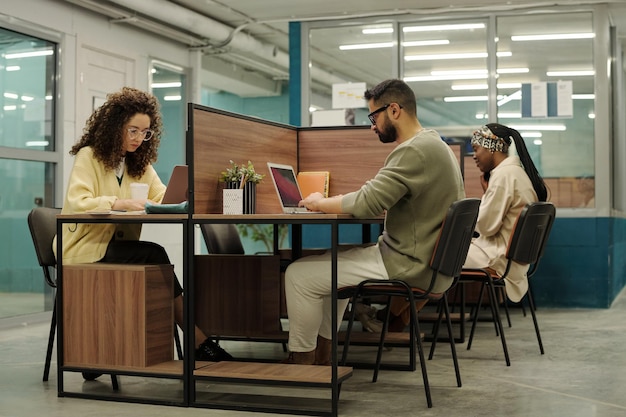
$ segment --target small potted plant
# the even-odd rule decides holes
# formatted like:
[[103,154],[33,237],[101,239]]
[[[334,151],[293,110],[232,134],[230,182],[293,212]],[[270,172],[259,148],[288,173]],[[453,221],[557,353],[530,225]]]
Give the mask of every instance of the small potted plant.
[[[235,188],[244,188],[245,185],[249,183],[254,184],[260,183],[265,176],[257,173],[251,161],[249,161],[245,164],[238,165],[232,160],[230,160],[230,166],[226,170],[221,172],[220,181],[227,184],[232,183],[236,183]],[[228,188],[233,188],[232,186]]]
[[225,183],[225,189],[243,189],[243,214],[253,214],[256,210],[256,185],[263,181],[264,175],[257,173],[251,161],[246,164],[237,165],[233,160],[229,160],[230,165],[226,170],[221,172],[219,180]]

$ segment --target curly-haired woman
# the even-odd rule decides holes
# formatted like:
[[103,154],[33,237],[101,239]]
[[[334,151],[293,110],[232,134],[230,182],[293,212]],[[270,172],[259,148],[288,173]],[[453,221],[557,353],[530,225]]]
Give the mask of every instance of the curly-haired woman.
[[[159,102],[153,95],[133,88],[125,87],[118,92],[109,94],[105,103],[93,112],[87,121],[81,139],[72,147],[70,154],[75,157],[62,210],[62,214],[77,214],[93,211],[123,210],[128,211],[143,210],[147,201],[131,199],[131,183],[144,183],[148,185],[148,201],[160,203],[167,188],[161,181],[152,165],[157,159],[162,127]],[[145,264],[171,264],[164,248],[156,243],[140,241],[141,224],[65,224],[63,230],[63,264],[91,263],[95,262]],[[196,360],[224,360],[233,359],[221,347],[207,338],[201,330],[195,327]],[[183,316],[182,288],[177,279],[174,279],[174,310],[177,323],[182,326]]]

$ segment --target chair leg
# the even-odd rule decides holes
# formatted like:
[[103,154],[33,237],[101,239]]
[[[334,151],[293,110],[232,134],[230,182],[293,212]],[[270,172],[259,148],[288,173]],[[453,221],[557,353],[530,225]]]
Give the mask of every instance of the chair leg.
[[[498,326],[495,320],[494,298],[493,300],[490,290],[488,290],[489,306],[491,313],[491,320],[494,326],[494,329],[497,337],[500,335]],[[482,303],[484,295],[484,289],[488,284],[487,282],[483,282],[479,293],[478,302],[474,318],[476,323],[478,320],[478,315],[482,306]],[[471,346],[471,342],[470,342],[467,349],[469,350]],[[496,299],[496,304],[499,301]]]
[[533,298],[532,293],[529,291],[526,296],[526,299],[527,297],[529,303],[529,307],[533,321],[538,342],[541,354],[544,354],[544,349],[537,320],[535,310],[536,310],[535,305]]
[[505,287],[498,287],[498,292],[503,300],[503,305],[504,307],[507,320],[508,327],[511,328],[512,326],[510,317],[510,313],[506,293]]
[[456,350],[454,337],[453,333],[452,326],[448,304],[447,296],[445,293],[442,300],[443,306],[444,311],[445,309],[446,322],[448,330],[448,334],[451,351],[457,382],[457,386],[461,388],[462,384],[460,372]]
[[[442,321],[444,312],[443,308],[439,308],[439,313],[437,319],[433,325],[432,334],[432,341],[429,353],[428,360],[432,360],[437,343],[441,321]],[[439,307],[443,301],[442,299],[439,303]]]
[[117,376],[118,375],[112,374],[111,375],[112,389],[115,391],[119,391],[119,384]]
[[54,342],[55,333],[56,329],[56,295],[53,305],[52,315],[50,328],[49,333],[48,343],[44,368],[43,380],[44,382],[48,381],[49,377],[49,372],[51,364],[51,359]]
[[[499,300],[497,297],[498,292],[497,294],[495,287],[491,287],[488,291],[489,300],[492,318],[492,321],[494,325],[496,336],[500,336],[499,327],[495,319],[496,315],[496,306],[498,309],[498,313],[499,311]],[[492,292],[496,295],[496,298],[492,297]],[[485,285],[489,285],[487,283],[483,283],[483,289]],[[493,288],[493,291],[490,290]]]
[[[386,316],[383,322],[383,327],[381,332],[375,365],[372,382],[376,382],[378,377],[384,344],[385,338],[388,328],[389,321],[391,313],[391,308],[387,308]],[[388,297],[387,301],[387,305],[390,306],[391,304],[391,297]]]
[[472,325],[467,346],[467,350],[470,350],[472,345],[474,333],[478,319],[478,315],[482,304],[484,289],[485,284],[483,283],[481,287],[476,305],[473,308],[473,316]]
[[[411,363],[414,364],[415,358],[415,346],[420,357],[419,358],[428,408],[432,408],[432,401],[427,372],[423,347],[415,303],[415,302],[412,296],[410,298],[410,306],[411,338]],[[384,338],[387,330],[390,313],[390,309],[388,309],[387,316],[384,321],[381,336],[373,380],[373,382],[376,382],[377,377],[380,364],[380,359],[384,342]],[[391,300],[390,299],[388,303],[389,305]]]
[[493,306],[494,320],[499,331],[500,336],[504,355],[507,366],[510,366],[510,360],[506,343],[503,326],[500,315],[498,305],[497,294],[494,287],[493,282],[490,278],[487,284],[488,288],[488,292],[490,299],[490,304]]
[[428,359],[432,360],[438,337],[440,324],[445,313],[446,323],[450,345],[452,358],[453,360],[457,382],[457,386],[461,387],[462,385],[458,360],[452,326],[450,315],[450,310],[446,293],[439,303],[442,307],[437,320],[435,323],[433,331],[434,335],[430,350]]
[[177,354],[179,360],[183,360],[183,352],[177,325],[175,323],[174,328],[174,338]]
[[357,300],[356,295],[352,300],[351,307],[347,329],[343,347],[342,356],[340,360],[340,365],[345,366],[347,359],[348,352],[350,341],[351,334],[353,326],[356,313],[355,305]]
[[466,291],[465,286],[466,285],[462,284],[456,288],[460,287],[461,297],[460,312],[459,335],[459,339],[462,344],[465,340],[465,324],[466,320],[465,319],[466,297]]
[[417,346],[423,379],[425,392],[427,403],[428,408],[432,408],[432,402],[426,366],[420,329],[415,306],[414,300],[411,299],[411,317],[412,327],[415,333],[415,338],[412,340],[417,341]]

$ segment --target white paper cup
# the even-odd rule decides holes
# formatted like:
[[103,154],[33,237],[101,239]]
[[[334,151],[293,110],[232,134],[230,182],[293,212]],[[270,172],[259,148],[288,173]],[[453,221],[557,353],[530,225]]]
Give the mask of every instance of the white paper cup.
[[131,194],[131,198],[134,200],[139,200],[143,201],[147,200],[148,196],[149,189],[149,185],[145,183],[132,183],[130,184]]
[[243,214],[243,189],[223,189],[223,214]]

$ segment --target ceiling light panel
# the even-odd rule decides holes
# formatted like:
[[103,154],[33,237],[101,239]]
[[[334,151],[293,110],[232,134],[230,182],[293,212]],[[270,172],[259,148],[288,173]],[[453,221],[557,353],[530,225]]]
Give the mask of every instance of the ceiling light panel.
[[560,34],[547,34],[525,35],[515,35],[511,36],[511,40],[515,42],[526,41],[533,41],[556,40],[563,40],[586,39],[591,39],[595,37],[595,33],[562,33]]
[[485,28],[485,23],[465,23],[463,24],[451,24],[435,25],[413,26],[406,26],[402,29],[404,33],[422,32],[443,31],[470,30],[481,29]]

